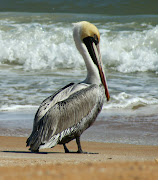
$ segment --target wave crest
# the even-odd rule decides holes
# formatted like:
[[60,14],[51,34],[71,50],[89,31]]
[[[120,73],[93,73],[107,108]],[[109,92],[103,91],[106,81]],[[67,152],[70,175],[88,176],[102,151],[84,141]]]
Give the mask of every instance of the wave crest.
[[146,97],[146,95],[145,95],[141,97],[139,97],[133,96],[124,92],[122,92],[117,95],[113,95],[111,98],[111,102],[104,105],[104,109],[137,109],[144,106],[151,105],[157,105],[158,103],[158,99],[151,97]]
[[76,56],[76,51],[75,46],[72,40],[72,30],[69,28],[64,28],[52,25],[42,25],[35,23],[37,24],[24,24],[20,25],[12,24],[12,31],[0,31],[0,50],[1,48],[0,61],[1,63],[14,64],[22,65],[25,70],[35,69],[58,68],[64,68],[68,67],[71,68],[76,67],[80,65],[80,61],[78,60],[79,56]]
[[158,26],[156,26],[149,30],[129,32],[128,31],[124,32],[112,33],[110,31],[110,37],[108,32],[104,34],[103,33],[102,44],[102,48],[104,63],[109,67],[113,69],[124,73],[135,72],[140,72],[151,71],[158,72],[158,60],[157,62],[158,56]]
[[[0,56],[0,63],[19,65],[23,67],[24,70],[55,68],[71,68],[76,69],[84,67],[84,62],[81,57],[75,46],[72,36],[72,27],[70,24],[69,26],[63,23],[49,24],[32,23],[24,24],[17,24],[13,21],[0,21],[3,27],[0,33],[0,47],[1,51]],[[107,68],[125,73],[134,72],[139,72],[152,71],[158,73],[158,26],[151,27],[143,31],[119,31],[107,30],[107,25],[109,29],[109,23],[105,23],[104,25],[97,25],[101,33],[101,45],[100,45],[103,61]],[[125,27],[130,25],[128,24],[120,24]],[[5,26],[5,30],[3,29]]]

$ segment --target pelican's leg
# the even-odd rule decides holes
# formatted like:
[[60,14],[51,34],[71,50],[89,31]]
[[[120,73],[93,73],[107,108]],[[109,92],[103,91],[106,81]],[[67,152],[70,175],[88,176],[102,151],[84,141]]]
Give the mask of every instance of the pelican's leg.
[[33,148],[32,150],[30,146],[29,150],[33,153],[39,153],[39,149],[33,150]]
[[80,137],[76,137],[76,141],[78,148],[78,149],[77,153],[90,154],[99,154],[97,153],[86,152],[82,151],[80,140]]
[[66,148],[66,144],[63,144],[65,152],[65,153],[69,153],[69,151],[67,147]]
[[87,152],[83,152],[81,146],[80,139],[79,135],[77,138],[76,136],[76,141],[78,148],[77,154],[78,153],[85,153]]

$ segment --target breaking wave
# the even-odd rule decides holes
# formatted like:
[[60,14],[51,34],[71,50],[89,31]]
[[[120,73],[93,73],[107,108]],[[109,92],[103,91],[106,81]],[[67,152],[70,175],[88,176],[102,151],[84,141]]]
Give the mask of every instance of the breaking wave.
[[[80,55],[76,49],[72,36],[72,29],[74,27],[70,24],[58,23],[54,24],[26,23],[17,24],[13,21],[7,21],[1,20],[0,23],[1,27],[0,34],[0,47],[1,51],[0,56],[0,64],[7,64],[20,65],[24,70],[55,68],[66,68],[79,69],[84,67],[84,63]],[[127,24],[110,23],[106,23],[97,26],[101,33],[101,50],[103,61],[106,66],[106,68],[126,73],[131,72],[142,72],[149,71],[158,72],[158,26],[152,26],[149,28],[142,31],[116,31],[112,30],[112,27],[121,26],[130,26]],[[139,26],[145,26],[143,23]]]

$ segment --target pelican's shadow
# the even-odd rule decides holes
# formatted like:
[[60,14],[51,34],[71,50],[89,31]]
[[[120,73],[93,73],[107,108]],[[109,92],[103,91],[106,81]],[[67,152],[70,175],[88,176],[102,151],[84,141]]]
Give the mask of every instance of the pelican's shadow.
[[2,151],[0,152],[10,153],[25,154],[98,154],[100,153],[86,152],[80,153],[73,151],[68,152],[70,153],[60,152],[38,152],[24,151]]
[[61,154],[65,152],[38,152],[24,151],[2,151],[0,152],[11,153],[24,154]]

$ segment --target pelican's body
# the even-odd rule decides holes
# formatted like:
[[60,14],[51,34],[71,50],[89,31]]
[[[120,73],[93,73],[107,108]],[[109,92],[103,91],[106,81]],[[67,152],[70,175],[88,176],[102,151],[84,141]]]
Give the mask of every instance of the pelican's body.
[[64,146],[65,152],[69,152],[65,144],[69,142],[75,138],[78,146],[78,153],[83,153],[80,143],[80,137],[84,130],[85,130],[92,125],[102,108],[105,95],[105,93],[108,101],[109,99],[109,95],[104,74],[102,67],[102,63],[99,48],[99,43],[100,37],[98,29],[92,24],[88,22],[83,21],[75,24],[73,34],[75,43],[77,48],[83,57],[87,68],[87,75],[86,79],[82,82],[76,84],[72,82],[56,92],[51,96],[44,100],[40,106],[35,116],[32,134],[30,136],[27,141],[27,145],[30,146],[30,150],[36,152],[43,148],[49,148],[53,147],[58,144],[63,144]]

